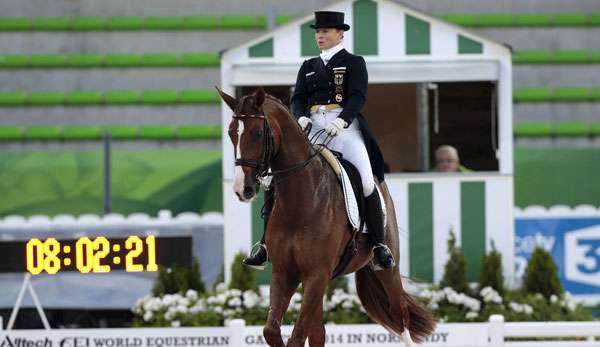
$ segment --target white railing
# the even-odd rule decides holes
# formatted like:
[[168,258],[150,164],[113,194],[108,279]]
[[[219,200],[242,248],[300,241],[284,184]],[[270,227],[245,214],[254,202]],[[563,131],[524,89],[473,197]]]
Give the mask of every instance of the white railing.
[[[169,346],[186,347],[208,345],[238,347],[266,346],[262,334],[263,326],[246,326],[244,320],[237,319],[229,322],[228,327],[169,328],[69,329],[45,330],[21,330],[3,331],[0,323],[0,345],[11,346],[17,340],[23,346],[49,345],[58,346],[76,342],[87,341],[86,347],[112,346],[161,347]],[[590,322],[515,322],[505,323],[503,316],[493,315],[487,323],[456,323],[438,324],[436,330],[423,345],[429,347],[566,347],[600,346],[600,321]],[[355,347],[404,346],[400,338],[388,332],[379,325],[326,325],[326,346],[339,347],[350,346]],[[292,331],[292,326],[282,326],[282,335],[285,341]]]

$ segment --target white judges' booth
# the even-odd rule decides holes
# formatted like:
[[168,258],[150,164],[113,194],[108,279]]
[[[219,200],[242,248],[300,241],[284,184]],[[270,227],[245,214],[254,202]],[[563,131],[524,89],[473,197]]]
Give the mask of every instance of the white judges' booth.
[[[447,259],[446,242],[451,230],[467,256],[467,275],[470,280],[478,279],[480,257],[490,249],[492,240],[502,253],[505,276],[510,280],[513,272],[513,180],[511,52],[507,47],[426,14],[389,0],[358,0],[340,2],[319,10],[344,11],[351,30],[345,33],[344,46],[348,51],[365,57],[369,76],[368,98],[363,113],[376,134],[386,161],[386,180],[393,195],[400,228],[401,255],[400,266],[403,274],[427,281],[438,281],[443,273],[443,265]],[[311,13],[223,53],[221,64],[223,90],[238,97],[251,92],[258,86],[263,86],[270,93],[288,102],[302,60],[319,54],[314,38],[314,31],[308,26],[314,21]],[[252,205],[240,203],[232,191],[234,171],[233,149],[226,132],[232,112],[222,104],[225,235],[225,250],[227,269],[237,251],[248,251],[252,243],[258,240],[262,231],[262,221],[258,216],[261,200]],[[433,153],[437,147],[446,143],[457,148],[463,165],[471,171],[458,173],[436,173]]]

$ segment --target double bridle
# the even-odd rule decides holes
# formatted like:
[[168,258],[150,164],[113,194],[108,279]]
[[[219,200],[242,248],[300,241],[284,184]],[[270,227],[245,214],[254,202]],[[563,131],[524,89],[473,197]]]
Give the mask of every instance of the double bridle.
[[[263,114],[249,115],[238,115],[234,114],[232,118],[242,120],[251,118],[263,120],[263,144],[262,157],[260,161],[251,159],[246,159],[240,158],[235,160],[235,166],[244,166],[258,169],[257,172],[256,178],[264,177],[269,175],[268,171],[269,169],[269,163],[271,156],[275,157],[277,154],[273,155],[274,147],[274,141],[271,132],[271,128],[267,119],[266,114],[262,113]],[[237,141],[241,141],[241,138]]]
[[[272,131],[266,114],[261,109],[261,114],[247,115],[237,115],[234,113],[233,118],[235,119],[242,120],[251,118],[263,120],[263,149],[260,161],[251,159],[246,159],[240,158],[235,160],[235,166],[244,166],[258,169],[257,170],[256,179],[260,182],[270,176],[280,175],[286,173],[291,173],[307,166],[320,152],[320,150],[315,150],[309,157],[309,158],[289,168],[278,170],[273,170],[269,171],[270,168],[269,163],[271,159],[276,158],[278,154],[275,150],[274,140],[272,135]],[[307,128],[306,133],[308,134],[311,128]]]

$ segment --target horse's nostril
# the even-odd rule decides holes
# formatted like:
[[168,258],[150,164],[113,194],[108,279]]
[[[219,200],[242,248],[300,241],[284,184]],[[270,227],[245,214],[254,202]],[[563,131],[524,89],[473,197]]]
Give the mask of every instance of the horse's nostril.
[[254,188],[250,186],[246,186],[244,189],[244,193],[243,191],[244,198],[249,199],[253,197],[255,192]]

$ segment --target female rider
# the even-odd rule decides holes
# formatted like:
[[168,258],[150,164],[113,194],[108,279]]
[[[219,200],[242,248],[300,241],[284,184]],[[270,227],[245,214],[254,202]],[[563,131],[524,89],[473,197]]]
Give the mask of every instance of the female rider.
[[[291,102],[292,112],[303,130],[312,123],[311,135],[323,129],[332,139],[328,144],[329,149],[342,153],[343,157],[354,165],[359,171],[367,209],[366,221],[374,253],[381,267],[390,268],[396,265],[391,252],[384,242],[384,231],[382,207],[378,191],[375,187],[374,177],[383,182],[383,158],[372,133],[360,112],[365,102],[367,91],[368,79],[365,61],[361,56],[351,54],[344,49],[342,43],[344,32],[349,30],[350,26],[344,23],[344,12],[319,11],[315,13],[315,24],[310,26],[315,30],[316,42],[321,51],[320,56],[305,60],[300,68]],[[243,261],[245,265],[263,269],[268,257],[263,236],[259,248]],[[265,226],[268,221],[271,205],[266,197],[265,210]],[[316,142],[325,142],[325,136],[320,136]]]

